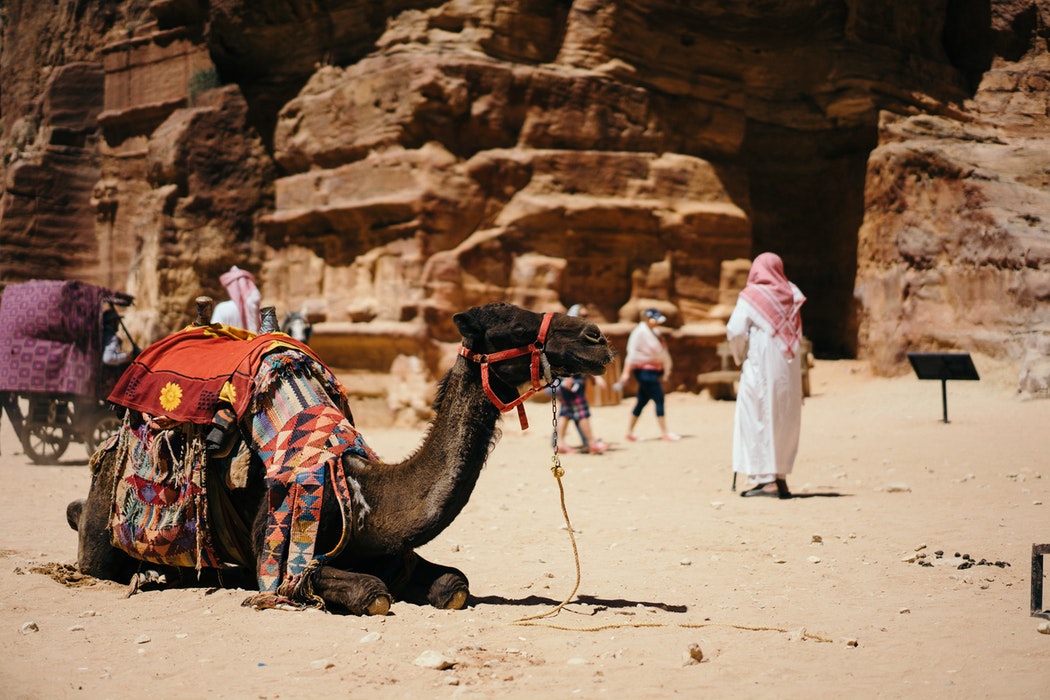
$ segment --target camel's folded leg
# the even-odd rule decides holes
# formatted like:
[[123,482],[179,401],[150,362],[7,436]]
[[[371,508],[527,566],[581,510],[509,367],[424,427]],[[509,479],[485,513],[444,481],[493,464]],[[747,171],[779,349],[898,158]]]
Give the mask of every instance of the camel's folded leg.
[[464,608],[469,597],[469,586],[466,576],[460,571],[454,568],[433,563],[413,552],[406,559],[406,565],[411,568],[406,582],[393,591],[400,599],[419,604],[429,604],[437,608],[454,610]]
[[353,614],[386,615],[389,611],[393,599],[382,580],[374,576],[346,571],[329,566],[322,566],[313,580],[314,593],[320,596],[329,607],[341,607]]

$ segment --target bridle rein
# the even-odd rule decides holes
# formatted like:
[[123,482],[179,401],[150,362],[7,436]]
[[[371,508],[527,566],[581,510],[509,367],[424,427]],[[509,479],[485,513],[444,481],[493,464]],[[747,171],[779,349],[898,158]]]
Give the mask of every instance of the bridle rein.
[[[488,354],[480,353],[461,345],[457,353],[468,360],[480,365],[483,389],[488,399],[502,413],[516,407],[522,431],[528,429],[528,422],[523,403],[533,395],[551,385],[553,381],[549,364],[543,351],[553,313],[545,313],[536,340],[529,345]],[[489,366],[494,363],[519,357],[531,353],[530,371],[531,375],[531,388],[509,403],[502,402],[491,388],[489,376]]]

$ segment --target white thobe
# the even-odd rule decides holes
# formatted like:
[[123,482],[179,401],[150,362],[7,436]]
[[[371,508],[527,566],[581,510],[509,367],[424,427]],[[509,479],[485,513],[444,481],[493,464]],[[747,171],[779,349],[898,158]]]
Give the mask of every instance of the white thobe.
[[253,333],[259,333],[259,328],[258,321],[253,322],[249,319],[248,323],[243,319],[239,308],[233,300],[225,300],[215,305],[210,321],[210,323],[218,323],[248,330]]
[[[733,471],[747,475],[753,483],[771,483],[777,475],[790,474],[798,450],[802,405],[801,356],[787,357],[773,336],[770,324],[744,297],[740,297],[727,325],[727,337],[735,360],[742,368],[736,402],[733,441]],[[802,294],[793,284],[797,301]]]

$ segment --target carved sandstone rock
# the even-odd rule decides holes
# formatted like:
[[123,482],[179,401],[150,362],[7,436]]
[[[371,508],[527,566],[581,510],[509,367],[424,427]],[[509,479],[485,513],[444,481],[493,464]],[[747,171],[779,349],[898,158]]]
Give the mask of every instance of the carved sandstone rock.
[[878,372],[902,372],[907,349],[978,350],[1020,363],[1026,387],[1042,387],[1047,305],[1044,147],[1048,128],[1045,0],[888,2],[672,3],[661,0],[440,0],[378,4],[339,0],[321,5],[285,0],[157,0],[151,3],[25,7],[8,18],[0,51],[0,149],[3,153],[0,283],[48,273],[123,287],[138,298],[130,325],[143,344],[186,323],[199,294],[223,298],[217,275],[233,263],[258,274],[266,302],[286,311],[308,309],[319,345],[348,370],[385,373],[398,355],[416,356],[434,377],[457,337],[449,315],[469,305],[502,298],[549,311],[588,301],[620,349],[641,308],[658,305],[670,319],[678,387],[719,363],[714,353],[735,288],[722,264],[776,249],[808,298],[803,321],[818,354],[869,356]]

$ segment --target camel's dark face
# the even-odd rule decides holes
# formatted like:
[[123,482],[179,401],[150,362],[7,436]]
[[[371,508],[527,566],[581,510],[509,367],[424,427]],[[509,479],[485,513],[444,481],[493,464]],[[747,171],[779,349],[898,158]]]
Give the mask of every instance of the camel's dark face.
[[[455,316],[454,320],[464,339],[464,345],[476,352],[488,353],[528,346],[536,342],[544,315],[504,303],[494,303],[479,307],[474,307]],[[601,375],[612,358],[612,352],[606,339],[597,326],[582,319],[556,313],[552,318],[543,347],[552,374],[559,377],[580,374]],[[492,369],[506,384],[519,385],[530,381],[530,357],[526,356],[493,364]]]

